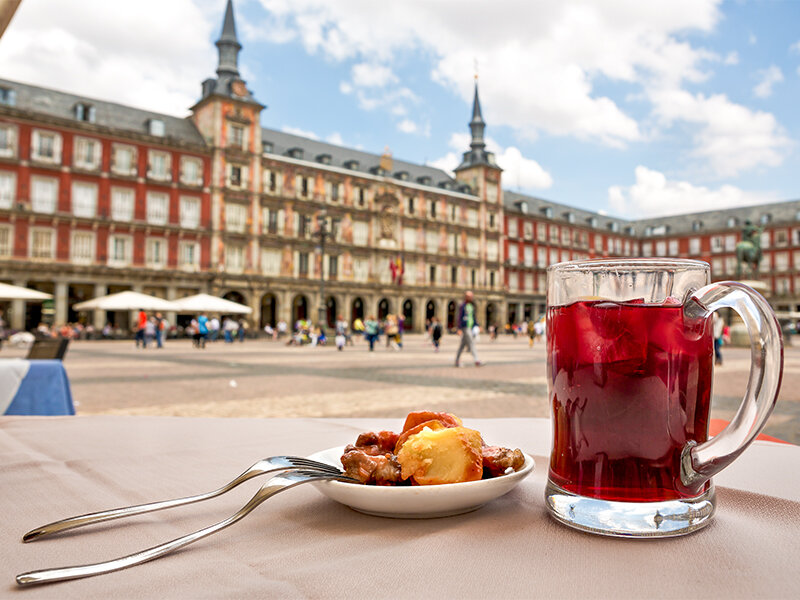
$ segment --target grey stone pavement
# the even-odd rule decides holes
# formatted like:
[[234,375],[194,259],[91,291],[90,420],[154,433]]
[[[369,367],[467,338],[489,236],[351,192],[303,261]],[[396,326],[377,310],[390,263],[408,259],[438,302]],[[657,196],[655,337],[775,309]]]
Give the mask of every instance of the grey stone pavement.
[[[502,336],[493,342],[482,335],[477,349],[486,366],[475,368],[469,355],[462,356],[463,368],[455,369],[452,362],[459,338],[447,335],[439,354],[419,335],[407,335],[402,352],[386,349],[382,341],[371,354],[362,340],[340,352],[331,347],[287,347],[281,342],[253,340],[227,345],[220,341],[208,344],[205,350],[193,349],[189,340],[170,340],[164,349],[136,350],[132,341],[83,341],[71,343],[65,362],[78,414],[158,415],[224,417],[404,417],[407,412],[421,409],[444,410],[466,417],[548,417],[544,345],[529,348],[527,339]],[[764,432],[800,445],[800,348],[787,348],[781,396]],[[725,364],[715,370],[712,418],[732,419],[739,404],[749,374],[749,350],[725,348]],[[0,357],[24,356],[24,351],[4,346]]]

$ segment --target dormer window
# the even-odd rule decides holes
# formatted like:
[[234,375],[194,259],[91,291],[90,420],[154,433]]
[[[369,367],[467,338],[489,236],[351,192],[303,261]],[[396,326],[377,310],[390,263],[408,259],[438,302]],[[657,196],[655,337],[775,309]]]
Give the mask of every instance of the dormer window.
[[344,162],[344,167],[351,170],[358,170],[359,168],[359,161],[351,159]]
[[439,187],[447,190],[451,190],[453,186],[452,187],[452,183],[449,181],[441,181],[438,185],[440,186]]
[[575,217],[574,213],[570,212],[565,212],[565,217],[568,223],[572,223],[571,224],[575,222]]
[[273,143],[268,141],[262,141],[262,153],[273,153],[274,149]]
[[523,214],[527,214],[528,212],[528,203],[524,201],[518,203],[518,205],[520,210]]
[[542,212],[546,218],[552,218],[553,214],[553,210],[552,207],[545,207],[541,209]]
[[650,237],[652,234],[652,227],[648,226],[646,228],[645,226],[644,234],[646,237]]
[[164,137],[165,133],[165,124],[163,120],[157,119],[149,119],[148,122],[148,133],[153,136]]
[[407,181],[409,178],[409,173],[406,171],[400,171],[395,173],[395,178],[396,178],[403,181]]
[[620,225],[616,222],[611,221],[608,225],[609,230],[613,232],[618,232],[619,226]]
[[374,175],[381,176],[385,175],[385,172],[383,168],[379,166],[374,166],[369,169],[370,173]]
[[95,106],[85,103],[77,103],[74,107],[74,113],[77,120],[91,123],[95,123]]
[[588,219],[588,222],[590,226],[590,227],[595,228],[598,226],[598,221],[596,217],[593,216]]
[[431,177],[429,176],[421,176],[417,178],[417,182],[422,185],[431,185],[432,181]]
[[764,225],[768,224],[771,220],[771,214],[767,213],[761,215],[760,220],[760,224]]
[[321,154],[317,155],[316,160],[319,163],[325,165],[329,165],[331,164],[331,160],[332,158],[330,154],[324,153],[325,154]]
[[6,87],[0,87],[0,104],[8,106],[15,106],[16,102],[16,90]]
[[626,227],[625,231],[627,235],[634,236],[635,234],[635,228],[631,226],[627,226],[629,227]]
[[727,226],[728,228],[732,228],[736,226],[737,224],[737,219],[734,217],[729,217],[727,220]]
[[288,150],[287,153],[289,157],[297,159],[303,159],[304,153],[304,149],[297,147],[293,147]]
[[694,231],[698,231],[702,229],[703,225],[702,221],[696,220],[692,222],[692,230]]

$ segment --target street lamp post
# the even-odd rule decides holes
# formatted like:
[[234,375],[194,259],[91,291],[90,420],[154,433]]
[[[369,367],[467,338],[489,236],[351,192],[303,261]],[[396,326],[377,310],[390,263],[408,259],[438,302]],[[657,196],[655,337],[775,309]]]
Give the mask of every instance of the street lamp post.
[[327,227],[327,212],[323,209],[318,216],[318,228],[316,234],[319,238],[320,262],[320,302],[318,312],[318,322],[321,329],[327,329],[327,306],[325,296],[325,282],[324,271],[325,249],[326,239],[329,234]]

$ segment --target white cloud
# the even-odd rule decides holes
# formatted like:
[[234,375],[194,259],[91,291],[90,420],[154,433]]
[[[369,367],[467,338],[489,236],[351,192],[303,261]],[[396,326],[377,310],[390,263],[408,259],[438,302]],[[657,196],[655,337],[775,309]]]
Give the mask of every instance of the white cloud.
[[775,194],[747,191],[731,185],[724,185],[714,189],[703,186],[698,186],[686,181],[670,181],[663,173],[638,165],[635,170],[635,183],[630,186],[613,186],[608,189],[609,206],[619,215],[626,218],[641,218],[679,214],[774,202],[778,200]]
[[82,0],[78,11],[75,4],[56,0],[41,0],[21,4],[0,45],[0,59],[4,77],[102,99],[108,99],[151,110],[183,116],[199,98],[201,81],[212,74],[216,61],[216,49],[207,41],[220,22],[219,7],[206,1],[176,0],[140,0],[136,2],[109,2],[105,0]]
[[387,85],[399,81],[391,69],[383,65],[368,63],[358,63],[352,67],[351,76],[352,74],[353,85],[361,87],[383,87]]
[[754,87],[753,92],[758,98],[768,98],[772,93],[772,89],[775,84],[783,81],[784,79],[781,69],[775,65],[771,65],[769,68],[758,71],[759,83]]
[[397,128],[401,132],[409,134],[417,133],[419,129],[418,125],[413,121],[409,119],[404,119],[398,123]]
[[[733,51],[722,57],[687,41],[686,33],[711,33],[721,19],[720,0],[664,0],[644,2],[577,0],[566,3],[560,0],[516,1],[502,4],[495,10],[453,10],[452,3],[412,0],[402,3],[377,3],[360,0],[261,0],[262,5],[276,18],[292,27],[309,52],[322,54],[335,60],[351,60],[360,65],[382,65],[380,81],[394,75],[392,68],[403,53],[416,52],[431,58],[433,80],[456,92],[466,102],[471,101],[474,60],[481,64],[481,92],[485,119],[493,126],[511,126],[520,139],[533,140],[542,133],[591,141],[618,148],[676,132],[668,130],[698,131],[689,137],[694,144],[692,156],[706,161],[704,167],[719,175],[733,175],[749,169],[773,166],[782,162],[789,141],[772,114],[752,110],[717,94],[708,98],[687,92],[686,85],[706,81],[714,64],[736,65],[740,57]],[[408,102],[387,100],[386,96],[368,92],[349,82],[359,106],[367,110],[382,108],[404,118]],[[618,102],[595,91],[597,81],[612,81],[633,88]],[[686,96],[700,113],[676,112],[663,105],[664,97]],[[710,109],[718,107],[743,119],[743,139],[738,139],[726,117],[719,117]],[[628,105],[640,107],[642,99],[649,101],[652,114],[637,119],[629,112]],[[776,81],[773,71],[771,82],[758,90],[767,92]],[[393,81],[386,89],[402,87],[403,81]]]
[[666,126],[680,121],[691,127],[694,148],[690,155],[704,160],[710,169],[712,175],[720,177],[732,177],[752,168],[777,166],[782,163],[785,153],[793,144],[772,114],[761,111],[753,111],[746,107],[732,102],[723,94],[708,96],[699,93],[695,95],[683,90],[653,90],[651,94],[655,114]]
[[[519,149],[513,146],[504,148],[500,146],[491,138],[486,138],[487,150],[494,153],[498,164],[504,171],[502,176],[504,187],[526,191],[546,189],[552,186],[553,182],[552,176],[534,160],[524,157]],[[448,144],[454,150],[428,164],[446,171],[451,172],[461,163],[461,153],[469,149],[470,135],[463,133],[453,133]]]
[[339,132],[334,132],[326,137],[325,141],[331,144],[340,146],[344,145],[344,140]]
[[289,134],[307,138],[314,140],[320,140],[320,138],[317,134],[313,132],[308,130],[304,130],[300,128],[289,126],[284,125],[280,130]]

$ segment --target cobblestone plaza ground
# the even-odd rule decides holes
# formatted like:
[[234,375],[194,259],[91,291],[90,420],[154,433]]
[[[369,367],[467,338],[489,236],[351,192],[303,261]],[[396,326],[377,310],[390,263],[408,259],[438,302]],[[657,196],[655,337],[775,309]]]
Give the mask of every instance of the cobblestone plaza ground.
[[[348,416],[403,417],[408,411],[422,408],[451,411],[465,417],[548,416],[544,344],[529,349],[527,339],[504,336],[493,342],[483,335],[477,347],[486,366],[475,368],[469,355],[462,356],[463,368],[455,369],[452,362],[459,338],[448,335],[437,355],[421,335],[407,335],[402,352],[390,351],[381,343],[372,354],[362,340],[338,353],[333,347],[287,347],[281,342],[247,340],[242,344],[209,343],[205,350],[193,349],[189,340],[170,340],[164,349],[136,350],[132,341],[72,342],[65,361],[78,414],[159,415],[225,417],[341,417]],[[764,432],[794,443],[800,443],[800,348],[787,348],[781,398]],[[749,350],[726,347],[724,366],[715,369],[713,418],[731,419],[738,405],[749,373]],[[4,347],[1,357],[24,356],[23,350]]]

